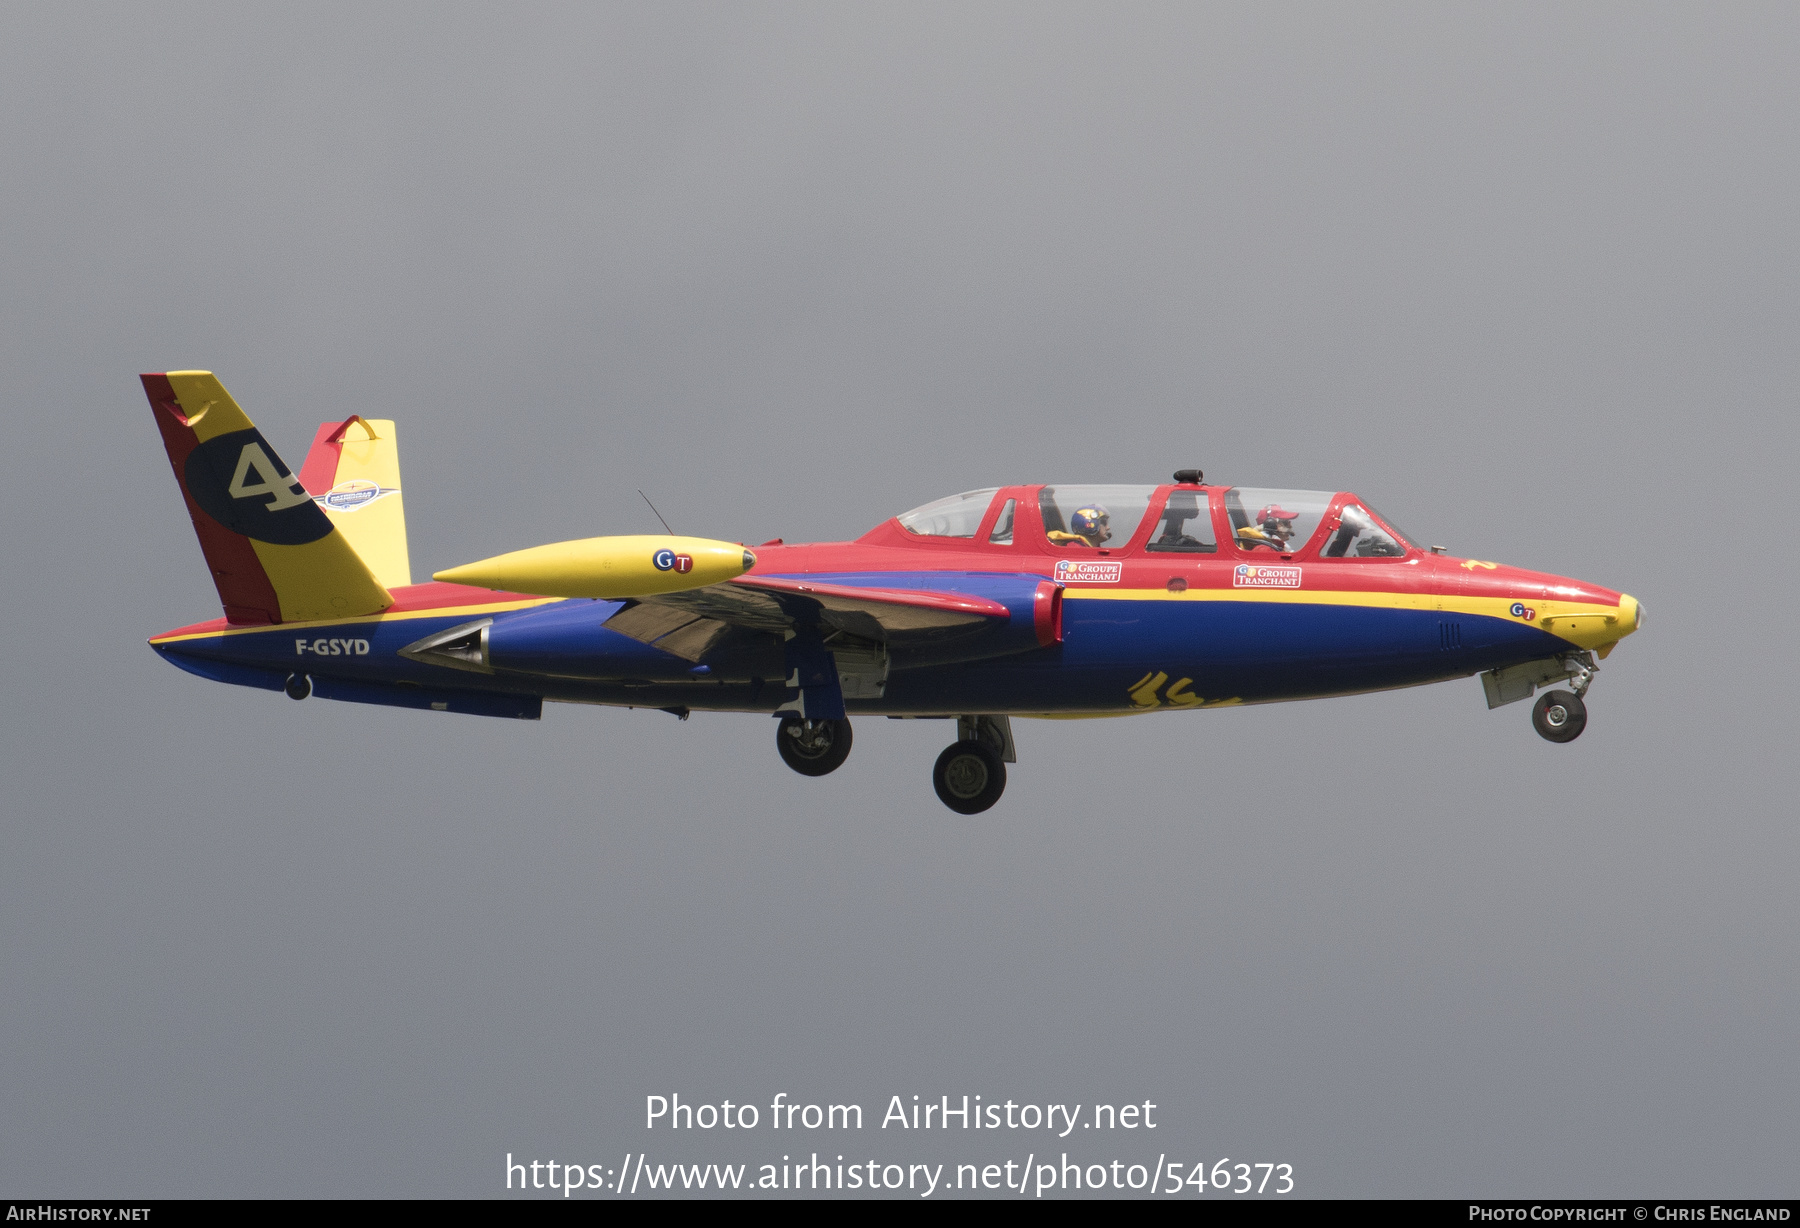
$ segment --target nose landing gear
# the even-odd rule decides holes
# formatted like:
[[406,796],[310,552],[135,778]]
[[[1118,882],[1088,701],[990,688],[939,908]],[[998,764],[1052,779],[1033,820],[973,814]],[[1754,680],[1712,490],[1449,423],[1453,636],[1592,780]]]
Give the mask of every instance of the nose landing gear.
[[1567,658],[1563,662],[1570,670],[1571,690],[1547,690],[1533,703],[1532,724],[1540,736],[1554,743],[1568,743],[1581,735],[1588,721],[1584,698],[1598,668],[1585,653]]
[[1540,736],[1554,743],[1567,743],[1578,737],[1585,728],[1587,717],[1584,701],[1575,694],[1560,689],[1543,692],[1533,705],[1532,716],[1533,725]]
[[816,777],[828,774],[843,764],[852,749],[852,731],[848,719],[805,720],[797,717],[781,720],[777,732],[777,747],[783,761],[795,771],[803,775]]

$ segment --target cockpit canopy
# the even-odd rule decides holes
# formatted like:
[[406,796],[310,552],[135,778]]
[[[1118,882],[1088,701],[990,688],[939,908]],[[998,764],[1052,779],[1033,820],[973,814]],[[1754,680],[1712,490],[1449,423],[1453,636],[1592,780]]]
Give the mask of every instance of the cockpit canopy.
[[942,498],[902,514],[896,518],[903,528],[915,535],[973,539],[998,488],[988,488]]
[[[1155,553],[1215,554],[1223,548],[1239,553],[1269,552],[1292,556],[1314,549],[1319,559],[1376,559],[1404,557],[1416,544],[1352,493],[1237,487],[1076,485],[1037,487],[1035,501],[1044,544],[1053,551],[1095,549],[1114,551],[1128,547],[1144,532],[1143,550]],[[986,488],[937,500],[897,516],[898,525],[912,536],[974,540],[998,497],[1007,495],[982,540],[989,545],[1012,545],[1015,515],[1021,497],[1032,503],[1032,488]]]
[[1318,546],[1319,558],[1396,558],[1404,556],[1411,543],[1403,535],[1380,522],[1353,494],[1234,487],[1223,491],[1222,505],[1239,549],[1298,553],[1309,545],[1323,522],[1327,530]]

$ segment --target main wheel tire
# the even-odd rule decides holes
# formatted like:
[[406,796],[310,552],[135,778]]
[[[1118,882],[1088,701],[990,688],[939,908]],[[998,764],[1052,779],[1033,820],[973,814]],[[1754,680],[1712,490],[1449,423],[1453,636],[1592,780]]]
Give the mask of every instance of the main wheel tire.
[[310,696],[312,687],[309,677],[304,674],[297,673],[288,675],[284,684],[284,691],[291,698],[295,700],[303,700]]
[[846,719],[806,721],[796,717],[781,720],[777,730],[777,746],[782,759],[793,770],[803,775],[816,777],[828,774],[843,764],[851,751],[853,737],[850,722]]
[[1542,694],[1534,704],[1532,714],[1533,725],[1540,736],[1554,743],[1567,743],[1578,737],[1584,730],[1588,718],[1582,698],[1570,692],[1553,689]]
[[983,742],[968,739],[947,747],[939,756],[933,769],[933,783],[940,800],[953,811],[966,815],[980,813],[992,807],[1003,793],[1006,782],[1005,766],[997,752]]

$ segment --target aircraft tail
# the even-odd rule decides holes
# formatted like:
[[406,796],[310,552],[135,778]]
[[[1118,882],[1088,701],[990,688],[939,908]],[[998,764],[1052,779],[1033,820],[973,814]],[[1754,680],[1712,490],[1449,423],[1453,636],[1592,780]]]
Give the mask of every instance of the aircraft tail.
[[394,603],[391,595],[277,455],[211,372],[183,371],[140,376],[228,620],[240,624],[266,624],[356,616],[379,612]]
[[393,420],[369,420],[355,414],[343,423],[322,423],[299,474],[300,481],[381,584],[391,589],[412,584],[397,448],[396,428]]

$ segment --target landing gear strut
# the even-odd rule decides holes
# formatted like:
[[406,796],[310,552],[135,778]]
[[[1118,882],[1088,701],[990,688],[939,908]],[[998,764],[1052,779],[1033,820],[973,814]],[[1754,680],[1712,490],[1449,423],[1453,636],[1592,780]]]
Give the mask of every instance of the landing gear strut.
[[1532,724],[1541,737],[1554,743],[1568,743],[1581,735],[1588,720],[1584,697],[1598,669],[1586,653],[1566,658],[1564,664],[1571,669],[1571,687],[1570,691],[1554,690],[1543,692],[1532,706]]
[[852,730],[848,719],[807,720],[797,717],[789,717],[780,722],[777,732],[777,747],[783,761],[796,772],[808,776],[823,776],[833,771],[845,762],[852,748]]

